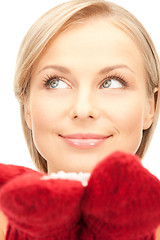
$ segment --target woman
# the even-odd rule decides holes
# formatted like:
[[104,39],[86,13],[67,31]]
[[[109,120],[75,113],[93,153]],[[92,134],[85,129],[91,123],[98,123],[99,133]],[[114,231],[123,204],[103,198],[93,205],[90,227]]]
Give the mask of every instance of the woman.
[[57,172],[61,170],[68,172],[91,172],[95,165],[107,155],[117,150],[136,154],[142,159],[147,149],[157,122],[159,110],[159,79],[160,73],[158,56],[151,40],[144,28],[135,17],[117,5],[100,0],[80,0],[69,2],[59,5],[42,16],[31,28],[23,40],[17,60],[17,67],[15,77],[15,93],[20,103],[23,128],[31,156],[39,170],[46,173]]

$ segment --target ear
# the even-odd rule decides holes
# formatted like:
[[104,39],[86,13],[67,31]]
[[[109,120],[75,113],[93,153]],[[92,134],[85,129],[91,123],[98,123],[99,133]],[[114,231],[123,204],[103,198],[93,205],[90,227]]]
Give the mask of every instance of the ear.
[[145,130],[149,128],[152,124],[154,120],[155,111],[156,107],[156,104],[158,92],[158,88],[155,88],[154,93],[151,97],[149,97],[147,110],[145,116],[143,124],[143,130]]
[[30,130],[32,130],[32,125],[31,116],[31,112],[29,107],[29,103],[27,102],[25,102],[24,107],[24,117],[27,125]]

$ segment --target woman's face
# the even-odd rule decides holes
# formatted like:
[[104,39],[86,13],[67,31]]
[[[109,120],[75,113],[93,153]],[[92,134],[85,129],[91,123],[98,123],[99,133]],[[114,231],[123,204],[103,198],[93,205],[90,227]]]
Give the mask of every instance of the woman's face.
[[142,58],[138,48],[132,39],[124,32],[121,29],[102,19],[97,19],[80,26],[76,26],[62,33],[53,41],[49,45],[37,63],[33,70],[32,74],[29,98],[25,106],[25,115],[28,126],[32,130],[34,142],[37,149],[43,157],[47,160],[49,173],[55,171],[82,171],[87,172],[92,170],[94,166],[106,156],[111,153],[118,150],[128,152],[134,154],[137,150],[141,142],[143,130],[149,128],[152,122],[154,111],[154,103],[153,98],[149,98],[147,94],[147,87]]

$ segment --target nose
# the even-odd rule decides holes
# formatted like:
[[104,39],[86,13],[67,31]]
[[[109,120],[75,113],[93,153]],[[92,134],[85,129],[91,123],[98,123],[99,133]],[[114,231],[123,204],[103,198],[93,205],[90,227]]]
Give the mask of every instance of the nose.
[[100,111],[96,103],[96,101],[94,97],[94,94],[89,91],[85,89],[79,91],[79,93],[75,96],[74,101],[72,108],[70,112],[70,115],[72,119],[79,119],[83,120],[88,119],[95,119],[99,118],[100,114]]

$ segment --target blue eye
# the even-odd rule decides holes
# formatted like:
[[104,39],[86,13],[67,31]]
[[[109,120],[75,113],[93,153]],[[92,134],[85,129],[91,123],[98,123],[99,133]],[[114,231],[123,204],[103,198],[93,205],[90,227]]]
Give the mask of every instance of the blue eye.
[[125,82],[122,78],[114,76],[110,76],[112,77],[109,77],[103,81],[103,82],[101,86],[103,88],[118,88],[116,89],[120,88],[124,88],[122,87],[127,86],[126,80]]
[[62,80],[58,77],[56,76],[46,76],[48,77],[44,80],[45,84],[44,84],[47,88],[52,89],[58,89],[56,88],[60,89],[69,88],[68,84],[67,84]]
[[109,79],[110,80],[105,80],[102,85],[103,88],[109,88],[111,85],[111,80]]
[[69,86],[67,84],[60,80],[51,80],[50,83],[49,87],[52,88],[66,88]]

